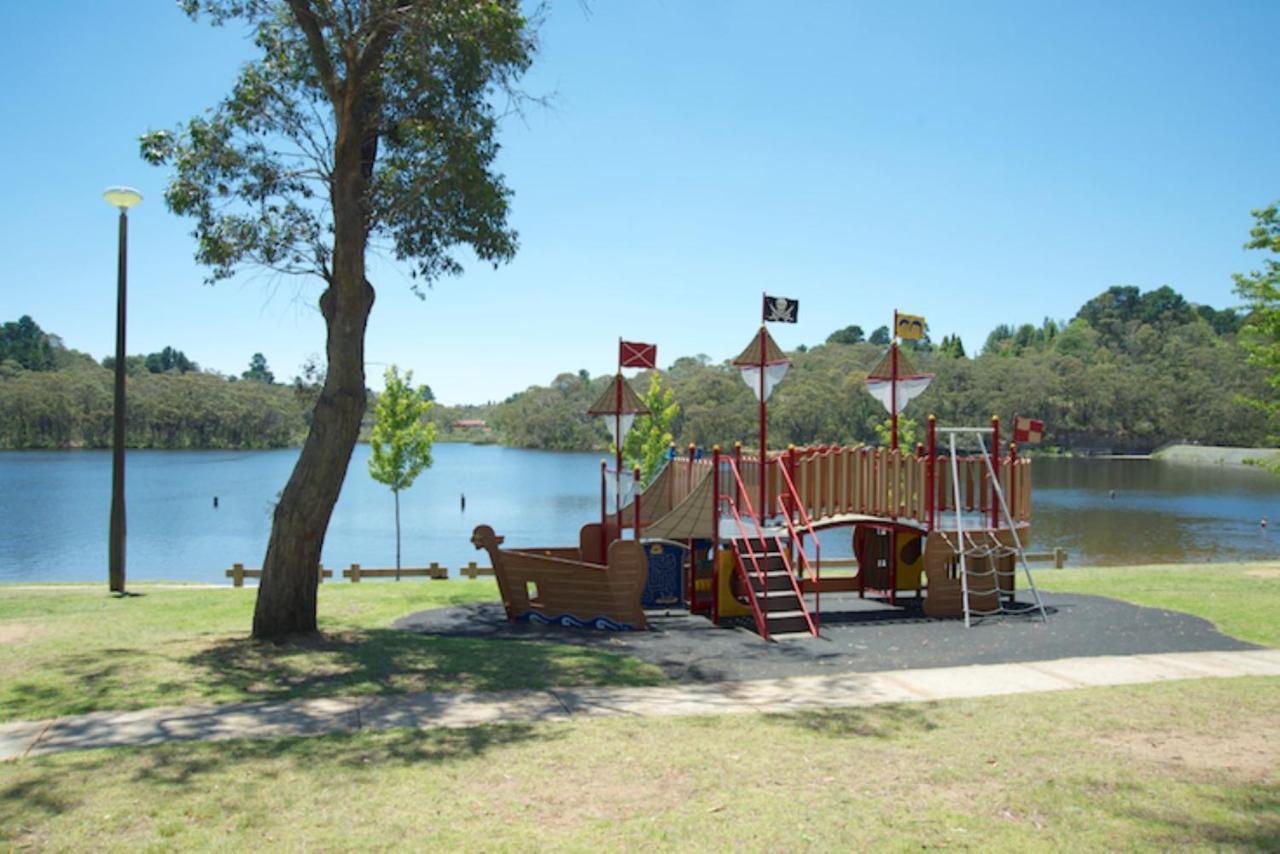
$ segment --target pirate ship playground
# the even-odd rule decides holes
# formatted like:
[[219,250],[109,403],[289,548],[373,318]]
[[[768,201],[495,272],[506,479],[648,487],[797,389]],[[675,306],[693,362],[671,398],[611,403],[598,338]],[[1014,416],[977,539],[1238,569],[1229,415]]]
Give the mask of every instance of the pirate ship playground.
[[[1018,454],[1018,442],[1038,441],[1041,423],[1018,417],[1012,440],[1004,445],[998,417],[984,426],[946,427],[929,415],[926,440],[912,448],[898,447],[898,415],[932,378],[915,371],[898,340],[923,337],[924,318],[895,314],[893,341],[865,380],[868,391],[882,401],[890,417],[890,447],[843,446],[767,449],[767,404],[771,394],[790,364],[763,324],[733,363],[757,398],[760,432],[755,448],[672,449],[663,468],[643,490],[639,467],[623,472],[622,441],[635,419],[649,412],[622,375],[623,368],[656,368],[656,346],[620,341],[619,368],[607,390],[587,413],[604,418],[616,448],[613,463],[601,462],[600,516],[583,523],[576,546],[509,548],[489,525],[475,527],[472,544],[489,552],[507,619],[595,629],[643,630],[648,609],[685,609],[719,624],[748,626],[766,640],[821,635],[824,604],[871,601],[921,611],[924,616],[972,621],[1009,613],[1047,619],[1025,555],[1031,516],[1031,460]],[[854,571],[823,569],[822,538],[839,537],[852,544]],[[794,300],[764,296],[765,322],[795,322],[799,305]],[[1019,579],[1027,593],[1019,600]]]

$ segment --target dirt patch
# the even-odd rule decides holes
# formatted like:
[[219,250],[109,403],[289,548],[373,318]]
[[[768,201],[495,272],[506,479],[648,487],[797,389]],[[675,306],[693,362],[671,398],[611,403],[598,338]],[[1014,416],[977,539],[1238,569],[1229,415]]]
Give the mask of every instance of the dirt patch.
[[16,621],[2,621],[0,625],[0,644],[15,644],[31,640],[44,633],[40,627],[28,622]]
[[1245,574],[1252,577],[1273,579],[1280,578],[1280,567],[1264,567],[1248,570]]
[[1258,782],[1277,777],[1280,766],[1280,737],[1265,727],[1247,726],[1238,731],[1224,734],[1192,733],[1130,733],[1101,739],[1103,744],[1141,760],[1179,769],[1211,773],[1215,776],[1225,774],[1236,780]]

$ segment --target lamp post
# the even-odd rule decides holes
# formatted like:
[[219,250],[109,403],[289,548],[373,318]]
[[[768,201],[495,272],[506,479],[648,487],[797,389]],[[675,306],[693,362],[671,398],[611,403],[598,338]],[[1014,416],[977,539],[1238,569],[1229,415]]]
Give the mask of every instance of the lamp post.
[[116,339],[114,374],[112,490],[109,538],[109,588],[112,593],[125,594],[125,536],[126,532],[124,479],[125,467],[124,449],[125,437],[125,355],[127,252],[127,210],[143,199],[138,191],[128,187],[109,187],[103,194],[104,201],[119,209]]

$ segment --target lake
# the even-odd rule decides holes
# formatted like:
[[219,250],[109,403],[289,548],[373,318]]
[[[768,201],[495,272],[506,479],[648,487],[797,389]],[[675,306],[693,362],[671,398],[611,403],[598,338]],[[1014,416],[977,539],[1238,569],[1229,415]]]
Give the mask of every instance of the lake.
[[[1280,549],[1280,530],[1263,530],[1258,523],[1264,515],[1280,527],[1280,479],[1259,470],[1138,460],[1038,459],[1034,462],[1033,547],[1069,549],[1071,565],[1272,559]],[[232,562],[260,567],[269,534],[271,509],[299,453],[293,449],[274,451],[129,451],[127,463],[128,578],[219,582]],[[468,542],[474,525],[489,524],[513,546],[576,544],[578,527],[599,514],[599,454],[545,452],[442,443],[434,449],[435,462],[402,497],[403,559],[406,566],[438,562],[453,569],[471,560],[488,563]],[[0,581],[105,581],[110,491],[110,453],[106,451],[0,452]],[[338,570],[356,562],[368,567],[394,567],[394,505],[390,491],[367,475],[368,446],[358,446],[324,546],[324,565]],[[848,554],[848,544],[832,534],[824,539],[824,556]]]

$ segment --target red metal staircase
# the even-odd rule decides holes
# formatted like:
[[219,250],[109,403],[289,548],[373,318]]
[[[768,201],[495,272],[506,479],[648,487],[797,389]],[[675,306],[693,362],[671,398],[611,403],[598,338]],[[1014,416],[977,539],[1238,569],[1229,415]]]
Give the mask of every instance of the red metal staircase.
[[[790,553],[790,543],[796,542],[796,532],[786,504],[793,501],[799,507],[799,500],[792,486],[786,501],[779,497],[781,514],[791,539],[786,541],[776,534],[767,534],[763,517],[756,512],[737,466],[732,460],[726,460],[737,487],[734,495],[719,495],[717,504],[726,507],[735,524],[736,535],[731,542],[735,556],[735,570],[752,612],[758,633],[765,639],[806,634],[818,636],[818,626],[806,603]],[[809,568],[808,559],[801,548],[798,553],[802,570]],[[803,525],[809,523],[800,506]],[[784,482],[789,483],[780,460],[776,461],[784,472]]]

